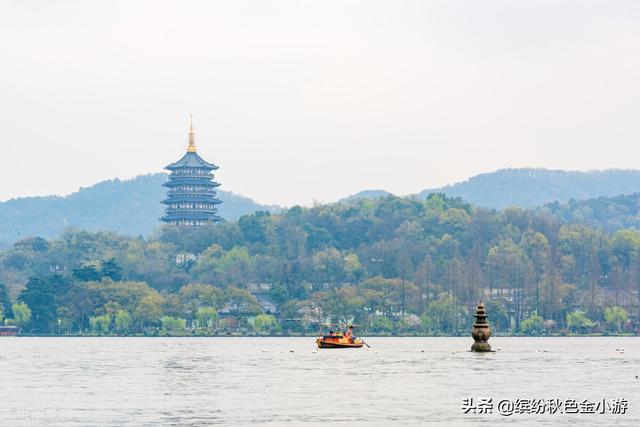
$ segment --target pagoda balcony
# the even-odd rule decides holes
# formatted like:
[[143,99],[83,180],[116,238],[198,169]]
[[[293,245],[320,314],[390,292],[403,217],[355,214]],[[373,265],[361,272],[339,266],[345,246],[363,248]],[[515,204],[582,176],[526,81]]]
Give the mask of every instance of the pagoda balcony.
[[206,203],[219,204],[223,202],[216,198],[214,193],[213,195],[209,194],[205,195],[195,194],[190,193],[188,194],[170,194],[167,198],[163,200],[163,203],[177,203],[181,202],[194,203],[200,203],[204,202]]
[[215,175],[211,173],[197,174],[182,173],[175,171],[168,175],[172,178],[176,178],[197,179],[199,178],[204,179],[213,179]]
[[166,211],[164,216],[173,217],[188,217],[209,218],[214,217],[218,215],[218,211],[209,211],[200,210],[196,211]]
[[221,218],[215,213],[171,213],[166,213],[162,218],[163,221],[173,221],[186,219],[189,220],[207,220],[216,221]]
[[184,180],[170,180],[162,184],[165,187],[171,188],[182,185],[191,186],[195,185],[216,188],[221,185],[218,183],[207,180]]
[[212,182],[213,177],[208,178],[206,177],[175,177],[170,175],[167,183],[180,183],[191,184],[196,183],[219,184],[213,180]]
[[175,195],[184,195],[199,194],[211,196],[215,196],[217,193],[213,187],[205,189],[188,189],[171,187],[167,194],[168,196]]
[[169,211],[217,211],[216,205],[212,204],[204,204],[196,205],[189,203],[181,203],[177,204],[168,204],[166,210]]
[[190,193],[188,194],[181,194],[169,195],[162,201],[167,203],[165,204],[182,203],[204,203],[219,204],[223,202],[215,197],[215,194],[194,194]]

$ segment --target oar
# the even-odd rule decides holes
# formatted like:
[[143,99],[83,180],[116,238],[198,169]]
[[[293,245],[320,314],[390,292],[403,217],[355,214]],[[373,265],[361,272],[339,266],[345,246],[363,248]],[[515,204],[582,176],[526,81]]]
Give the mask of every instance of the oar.
[[361,339],[361,340],[363,343],[365,345],[369,348],[371,348],[371,346],[365,342],[365,341]]

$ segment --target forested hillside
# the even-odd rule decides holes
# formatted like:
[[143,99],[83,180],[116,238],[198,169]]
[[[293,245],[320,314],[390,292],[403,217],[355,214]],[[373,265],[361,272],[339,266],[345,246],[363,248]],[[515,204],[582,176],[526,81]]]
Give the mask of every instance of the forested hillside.
[[[36,236],[48,238],[58,236],[65,227],[72,227],[92,231],[113,231],[134,236],[147,235],[160,225],[159,219],[163,213],[164,206],[160,202],[165,198],[166,188],[161,186],[167,179],[167,174],[159,173],[141,176],[126,181],[116,180],[105,181],[81,190],[66,197],[35,197],[14,199],[0,204],[0,247],[9,245],[21,238]],[[222,190],[218,196],[223,202],[219,210],[221,216],[228,220],[237,220],[240,216],[260,210],[274,210],[276,207],[257,204],[250,199]]]
[[[160,185],[166,181],[166,174],[152,174],[126,181],[114,180],[102,182],[65,197],[44,197],[22,198],[0,203],[0,247],[7,247],[19,239],[32,236],[55,237],[65,228],[69,226],[92,231],[114,231],[135,236],[147,235],[159,225],[158,218],[162,215],[163,207],[160,202],[164,197],[166,189]],[[568,203],[570,199],[579,200],[603,196],[607,197],[640,192],[640,171],[611,170],[607,171],[580,172],[553,171],[541,169],[509,169],[472,177],[467,181],[438,189],[426,190],[416,196],[423,200],[428,194],[442,192],[451,197],[459,197],[474,205],[498,209],[510,206],[533,208],[557,201],[561,204]],[[227,220],[237,220],[240,216],[262,210],[277,211],[279,207],[260,205],[247,198],[221,190],[218,197],[224,202],[220,207],[220,215]],[[390,194],[383,190],[366,190],[340,200],[349,203],[362,199],[374,199]],[[600,211],[594,221],[601,223],[607,222],[607,213]],[[616,219],[607,224],[608,229],[615,229]],[[589,202],[593,209],[599,209],[597,204]],[[614,211],[614,217],[621,212]]]
[[238,221],[197,229],[167,227],[155,238],[130,238],[116,234],[69,230],[55,240],[27,239],[0,253],[0,283],[10,290],[3,304],[5,316],[28,331],[54,331],[60,318],[62,331],[104,333],[222,333],[232,331],[315,333],[320,325],[330,322],[355,322],[368,333],[468,334],[472,307],[480,300],[486,301],[492,324],[497,332],[536,334],[601,331],[612,333],[636,330],[640,305],[640,231],[625,228],[611,233],[584,225],[563,223],[549,213],[512,208],[497,212],[475,207],[461,200],[434,194],[423,201],[393,197],[317,206],[310,208],[294,207],[280,214],[259,212],[241,217]]
[[433,192],[446,194],[451,197],[459,197],[468,202],[480,206],[499,209],[511,206],[527,208],[539,207],[552,202],[566,203],[571,199],[589,199],[599,197],[609,197],[640,192],[640,171],[634,170],[608,170],[584,172],[538,169],[505,169],[494,172],[475,176],[466,181],[439,188],[425,190],[417,195],[422,198]]
[[584,224],[593,227],[597,227],[612,232],[624,228],[631,228],[640,229],[640,193],[612,197],[602,197],[586,200],[571,200],[566,203],[552,203],[545,206],[541,211],[550,213],[565,222]]

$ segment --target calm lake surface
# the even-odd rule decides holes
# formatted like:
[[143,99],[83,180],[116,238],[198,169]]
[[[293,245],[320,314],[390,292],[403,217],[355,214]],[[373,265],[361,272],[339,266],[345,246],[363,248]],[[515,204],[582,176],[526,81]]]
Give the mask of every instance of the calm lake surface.
[[[316,350],[313,338],[30,338],[0,338],[0,426],[71,426],[240,425],[293,426],[313,424],[364,426],[517,424],[532,425],[640,425],[640,365],[640,338],[492,338],[490,342],[497,351],[490,354],[468,353],[472,338],[369,338],[370,350]],[[627,414],[549,414],[500,416],[495,409],[493,414],[463,414],[462,403],[465,398],[492,398],[495,404],[502,399],[573,399],[577,401],[621,398],[628,401]]]

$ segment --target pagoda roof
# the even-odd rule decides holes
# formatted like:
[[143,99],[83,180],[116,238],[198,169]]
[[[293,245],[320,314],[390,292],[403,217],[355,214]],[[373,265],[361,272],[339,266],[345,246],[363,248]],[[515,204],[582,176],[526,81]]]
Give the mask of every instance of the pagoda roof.
[[196,212],[192,213],[167,213],[160,219],[164,221],[180,220],[184,219],[185,220],[219,220],[220,218],[219,216],[213,213],[207,213]]
[[186,167],[197,168],[205,168],[213,170],[218,169],[216,165],[207,162],[194,151],[188,151],[180,160],[165,167],[165,169],[170,170]]

